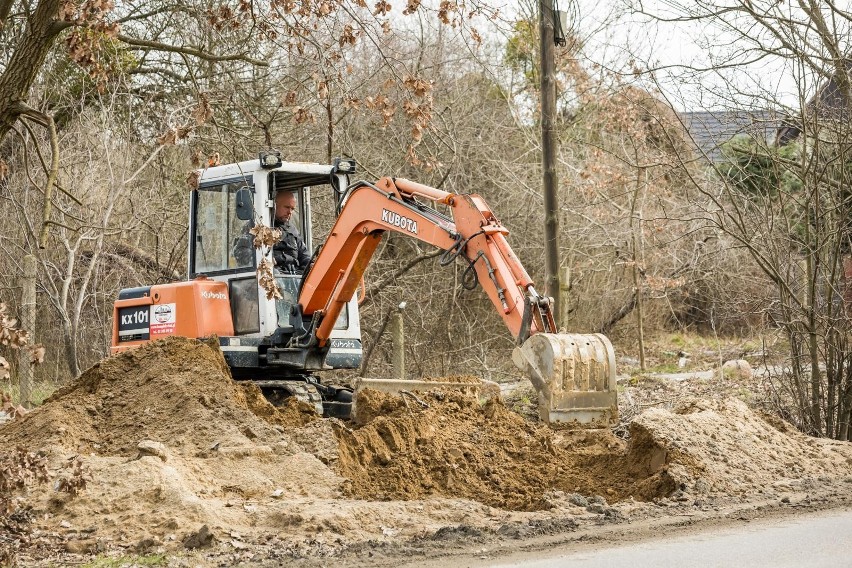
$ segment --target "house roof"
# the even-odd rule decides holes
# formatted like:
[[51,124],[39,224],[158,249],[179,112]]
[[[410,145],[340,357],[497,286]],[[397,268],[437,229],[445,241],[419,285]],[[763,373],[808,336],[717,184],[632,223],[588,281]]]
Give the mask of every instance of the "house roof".
[[740,134],[748,135],[758,140],[771,144],[775,139],[779,123],[777,112],[765,111],[693,111],[680,113],[680,117],[693,140],[701,156],[705,156],[710,162],[717,162],[722,160],[721,146],[732,138]]

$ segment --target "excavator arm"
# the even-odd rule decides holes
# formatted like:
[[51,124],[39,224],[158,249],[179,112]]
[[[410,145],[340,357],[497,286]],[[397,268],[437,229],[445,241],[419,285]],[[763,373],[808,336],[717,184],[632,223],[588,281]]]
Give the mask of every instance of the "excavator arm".
[[[520,346],[531,334],[542,332],[555,333],[556,329],[549,299],[538,294],[531,279],[505,239],[509,231],[503,227],[480,196],[454,194],[404,179],[384,177],[375,184],[362,182],[351,188],[328,238],[314,259],[303,280],[299,298],[303,319],[311,321],[311,326],[298,341],[323,347],[328,342],[333,325],[344,306],[353,296],[372,257],[385,232],[394,231],[433,245],[445,251],[440,260],[445,265],[460,257],[467,262],[466,276],[479,282]],[[422,199],[446,205],[452,214],[451,218],[423,203]]]
[[[349,188],[334,226],[303,277],[298,302],[290,318],[296,331],[289,345],[294,348],[324,348],[328,343],[332,328],[344,306],[356,292],[363,275],[385,232],[394,231],[436,246],[444,251],[440,263],[448,264],[461,257],[468,264],[464,275],[471,280],[475,276],[517,342],[512,358],[516,365],[528,375],[539,395],[539,414],[544,421],[570,423],[594,427],[610,425],[617,417],[614,350],[608,339],[600,334],[571,334],[557,333],[550,299],[538,294],[532,281],[506,240],[508,233],[482,198],[475,194],[455,194],[400,178],[384,177],[376,183],[359,182]],[[390,389],[410,389],[412,381],[386,381],[370,379],[370,388],[381,388],[380,383],[394,383]],[[436,209],[436,203],[449,208],[450,217]]]

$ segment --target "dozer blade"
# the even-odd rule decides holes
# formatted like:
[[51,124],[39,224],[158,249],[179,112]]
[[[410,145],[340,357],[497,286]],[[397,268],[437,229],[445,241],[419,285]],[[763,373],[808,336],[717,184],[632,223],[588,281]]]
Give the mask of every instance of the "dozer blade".
[[358,409],[359,392],[365,389],[370,389],[386,393],[401,394],[408,392],[423,392],[436,389],[442,389],[475,390],[480,396],[489,397],[500,395],[500,388],[498,384],[492,381],[482,380],[478,382],[460,382],[390,379],[357,378],[353,382],[353,397],[351,418],[357,423],[362,425],[370,418],[362,416]]
[[539,415],[546,423],[562,423],[587,428],[603,428],[613,424],[618,420],[614,349],[608,338],[601,334],[556,334],[540,333],[532,336],[513,351],[512,358],[517,367],[528,376],[538,392]]

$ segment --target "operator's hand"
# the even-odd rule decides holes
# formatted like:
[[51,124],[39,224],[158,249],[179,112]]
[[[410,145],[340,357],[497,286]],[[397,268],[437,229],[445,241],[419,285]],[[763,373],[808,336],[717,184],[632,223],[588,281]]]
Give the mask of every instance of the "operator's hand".
[[291,270],[295,270],[298,266],[297,259],[290,255],[282,251],[273,251],[273,257],[275,265],[283,269]]

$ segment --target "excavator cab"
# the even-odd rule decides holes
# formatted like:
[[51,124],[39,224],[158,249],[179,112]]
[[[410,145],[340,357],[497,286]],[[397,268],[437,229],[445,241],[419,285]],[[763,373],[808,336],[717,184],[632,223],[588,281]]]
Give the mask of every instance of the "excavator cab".
[[264,258],[273,265],[271,247],[254,247],[250,229],[256,225],[275,226],[275,196],[283,192],[295,195],[295,208],[289,220],[311,254],[326,236],[337,214],[341,192],[348,184],[348,172],[340,172],[339,161],[331,165],[282,162],[277,154],[263,154],[258,160],[206,169],[191,200],[190,232],[191,240],[188,271],[190,278],[206,277],[226,284],[234,326],[234,335],[220,338],[223,352],[236,378],[261,381],[264,388],[273,388],[279,378],[313,379],[312,371],[358,368],[362,357],[361,338],[357,300],[349,301],[334,324],[331,340],[323,349],[294,349],[288,347],[293,335],[303,332],[293,325],[292,317],[306,267],[274,266],[273,276],[281,297],[271,297],[259,279],[257,269]]

